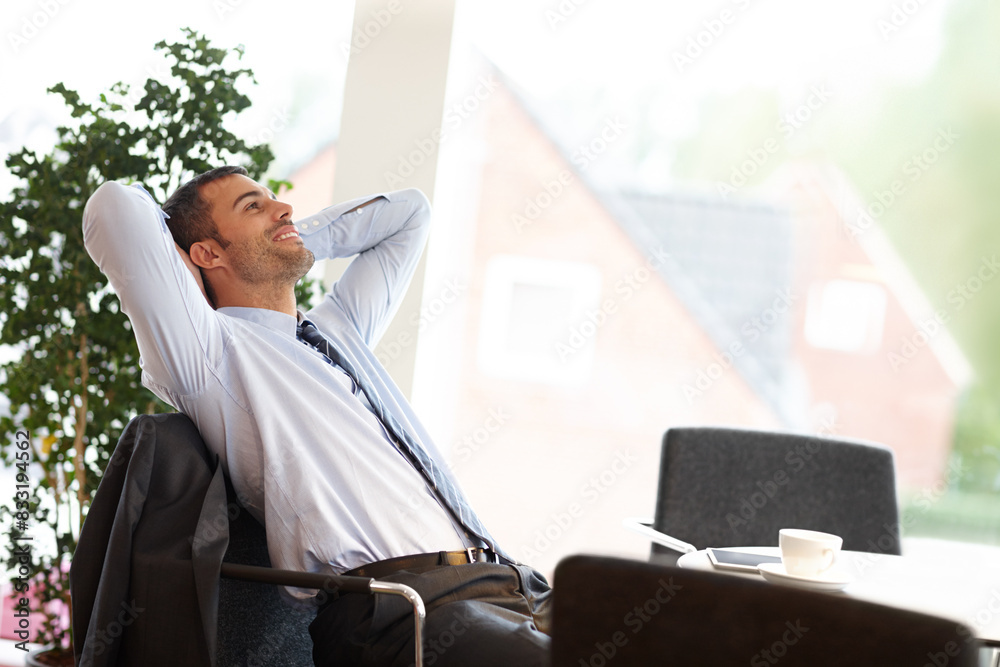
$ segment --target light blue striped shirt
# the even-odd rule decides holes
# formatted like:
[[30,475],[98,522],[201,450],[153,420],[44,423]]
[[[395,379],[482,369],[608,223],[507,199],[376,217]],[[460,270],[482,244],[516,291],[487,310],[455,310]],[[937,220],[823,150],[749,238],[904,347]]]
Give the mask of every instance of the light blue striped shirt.
[[[243,504],[265,525],[272,565],[298,571],[339,572],[383,559],[417,553],[466,548],[466,539],[421,477],[392,444],[380,422],[352,390],[350,379],[295,337],[296,318],[281,312],[252,308],[211,308],[178,254],[160,209],[143,189],[110,182],[101,186],[88,202],[84,215],[84,239],[88,252],[110,280],[134,329],[140,352],[143,384],[194,421],[212,452],[217,453]],[[387,410],[439,461],[444,460],[407,401],[370,349],[384,331],[406,289],[427,238],[430,210],[426,198],[418,190],[406,190],[345,202],[295,223],[306,246],[320,259],[357,256],[318,306],[304,314],[371,380]]]

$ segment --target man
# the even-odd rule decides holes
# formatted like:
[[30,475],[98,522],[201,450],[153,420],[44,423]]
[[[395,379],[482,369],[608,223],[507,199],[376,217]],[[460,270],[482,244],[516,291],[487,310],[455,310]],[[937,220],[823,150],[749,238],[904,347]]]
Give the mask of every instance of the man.
[[[349,201],[293,223],[292,210],[238,167],[224,167],[204,173],[178,189],[160,210],[145,191],[107,182],[90,198],[83,219],[87,251],[110,279],[133,326],[142,359],[142,383],[194,421],[210,449],[216,453],[248,510],[265,525],[272,564],[282,569],[357,574],[409,584],[421,594],[428,609],[425,653],[429,665],[546,665],[550,590],[542,575],[509,559],[471,512],[426,430],[371,350],[397,309],[428,235],[429,205],[420,191],[406,190]],[[412,626],[401,608],[368,597],[345,595],[322,604],[311,629],[316,664],[406,665],[411,661]],[[319,305],[305,314],[297,310],[293,287],[317,259],[356,256]],[[294,590],[292,595],[306,600],[314,592]]]

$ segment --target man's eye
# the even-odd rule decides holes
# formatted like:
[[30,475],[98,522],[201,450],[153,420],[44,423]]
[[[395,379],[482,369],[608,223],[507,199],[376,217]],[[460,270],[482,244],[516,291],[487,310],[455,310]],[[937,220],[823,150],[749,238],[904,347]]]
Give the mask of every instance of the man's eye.
[[256,202],[252,202],[247,206],[247,210],[251,209],[252,208],[259,208],[259,204]]

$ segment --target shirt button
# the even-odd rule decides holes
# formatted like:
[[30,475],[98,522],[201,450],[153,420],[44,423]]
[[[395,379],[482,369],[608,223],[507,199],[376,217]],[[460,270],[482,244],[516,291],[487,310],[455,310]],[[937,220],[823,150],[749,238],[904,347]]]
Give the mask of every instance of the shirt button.
[[320,224],[318,220],[314,220],[313,222],[313,226],[318,226]]

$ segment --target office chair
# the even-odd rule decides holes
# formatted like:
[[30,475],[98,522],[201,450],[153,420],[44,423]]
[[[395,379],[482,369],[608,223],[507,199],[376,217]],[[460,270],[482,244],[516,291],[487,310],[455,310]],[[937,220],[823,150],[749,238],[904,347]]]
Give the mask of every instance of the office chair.
[[239,502],[235,492],[227,478],[226,488],[229,541],[222,564],[224,574],[219,583],[218,645],[217,652],[218,667],[227,667],[241,665],[279,665],[291,667],[312,667],[313,663],[311,651],[312,643],[308,628],[315,616],[315,609],[294,607],[282,601],[278,587],[225,576],[231,564],[271,568],[265,529]]
[[672,565],[684,553],[711,547],[740,546],[777,546],[780,528],[805,528],[843,536],[843,549],[897,555],[901,552],[893,454],[888,448],[867,442],[764,431],[701,427],[668,429],[663,440],[657,504],[654,519],[626,519],[626,526],[652,539],[651,561]]
[[126,426],[107,467],[82,528],[70,574],[76,663],[93,667],[120,665],[218,667],[240,664],[311,665],[311,642],[305,629],[315,612],[297,611],[280,602],[275,585],[314,589],[327,593],[389,594],[404,597],[413,608],[415,629],[415,665],[423,665],[422,645],[424,606],[417,593],[407,586],[368,579],[270,569],[263,527],[239,505],[214,457],[210,456],[194,424],[183,414],[137,416]]
[[948,620],[833,594],[769,584],[745,578],[608,557],[572,556],[558,563],[554,579],[553,653],[551,667],[579,667],[583,665],[611,665],[618,667],[661,665],[780,665],[784,667],[874,667],[937,664],[953,667],[976,667],[979,644],[971,630]]

